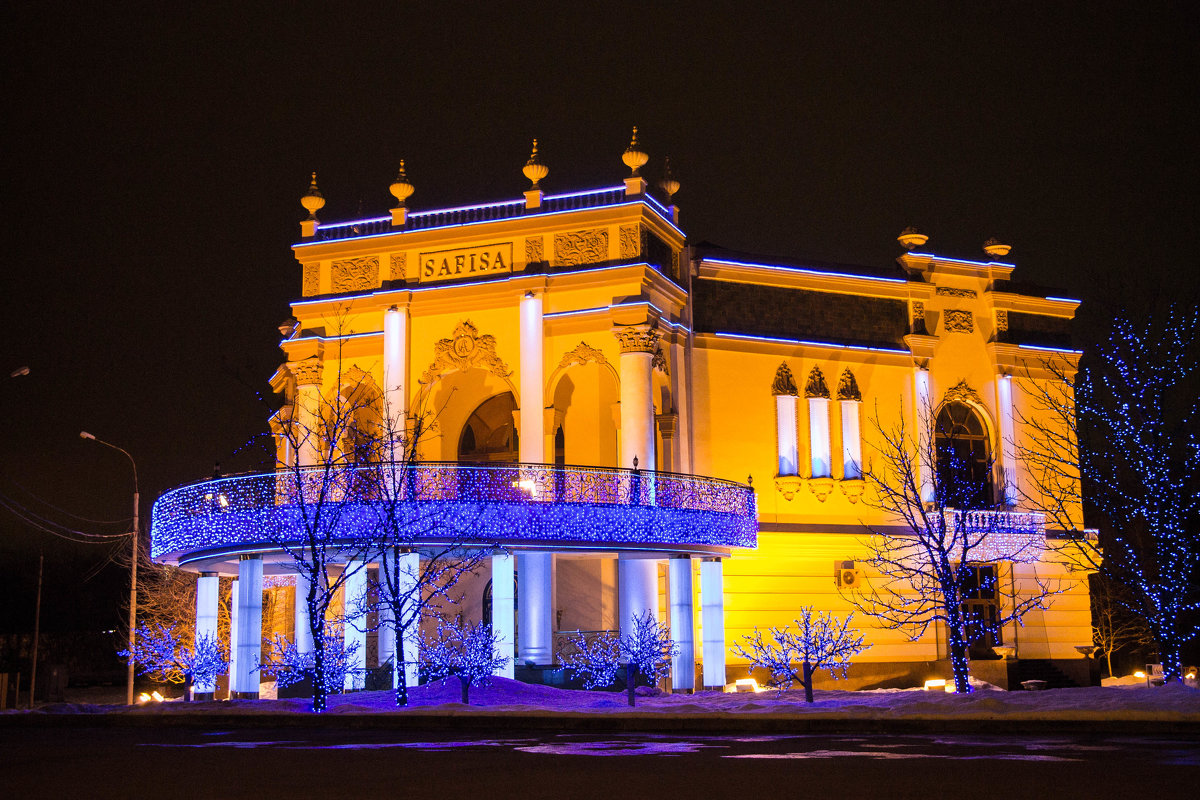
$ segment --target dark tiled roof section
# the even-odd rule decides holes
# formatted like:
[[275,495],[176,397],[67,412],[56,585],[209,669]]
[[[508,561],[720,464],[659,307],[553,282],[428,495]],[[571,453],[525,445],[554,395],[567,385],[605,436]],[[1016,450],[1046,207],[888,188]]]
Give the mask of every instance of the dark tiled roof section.
[[993,291],[1027,296],[1044,297],[1057,297],[1062,298],[1071,296],[1067,290],[1044,286],[1028,281],[1004,280],[996,280],[993,286]]
[[702,242],[693,248],[694,254],[705,258],[722,259],[746,263],[790,267],[809,270],[870,277],[881,277],[905,280],[910,278],[907,272],[896,263],[881,267],[848,264],[772,256],[725,249],[707,242]]
[[1008,330],[1003,336],[1003,341],[1018,344],[1052,347],[1072,347],[1072,323],[1070,319],[1010,311],[1008,315]]
[[692,285],[695,314],[695,331],[712,333],[719,332],[878,347],[899,347],[908,331],[907,306],[905,301],[703,279],[696,279]]

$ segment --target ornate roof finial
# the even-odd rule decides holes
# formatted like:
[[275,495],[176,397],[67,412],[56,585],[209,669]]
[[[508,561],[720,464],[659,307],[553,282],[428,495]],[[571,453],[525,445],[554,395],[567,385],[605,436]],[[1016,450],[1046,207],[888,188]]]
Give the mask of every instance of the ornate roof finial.
[[396,178],[389,188],[390,193],[398,200],[398,207],[405,207],[406,201],[414,192],[416,188],[410,183],[406,174],[405,163],[404,159],[400,159],[398,173]]
[[630,143],[625,150],[622,156],[623,163],[631,169],[632,176],[639,176],[641,167],[645,165],[649,159],[649,155],[642,150],[638,141],[638,129],[635,125],[632,130],[632,137]]
[[915,227],[911,226],[905,228],[897,238],[904,249],[910,251],[917,247],[923,246],[927,242],[929,237],[920,233]]
[[1008,255],[1012,246],[1004,244],[993,236],[984,242],[983,247],[984,252],[990,256],[997,257],[1004,257]]
[[668,204],[671,204],[673,195],[679,191],[680,187],[680,183],[675,178],[671,169],[669,156],[665,158],[664,173],[663,178],[659,181],[659,186],[667,195]]
[[312,174],[311,183],[308,192],[301,199],[301,204],[309,213],[309,220],[316,221],[316,212],[322,208],[326,202],[317,185],[315,170]]
[[527,179],[531,180],[532,189],[538,189],[540,181],[548,175],[548,168],[540,160],[538,152],[538,141],[536,138],[532,140],[532,152],[523,169],[523,173]]

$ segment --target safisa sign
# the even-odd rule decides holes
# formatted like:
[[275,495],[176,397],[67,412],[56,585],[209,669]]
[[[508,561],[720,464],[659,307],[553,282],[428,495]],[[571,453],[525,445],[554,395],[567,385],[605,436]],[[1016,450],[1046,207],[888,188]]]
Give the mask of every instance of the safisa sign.
[[452,280],[499,273],[511,273],[513,262],[513,242],[422,253],[420,255],[420,283]]

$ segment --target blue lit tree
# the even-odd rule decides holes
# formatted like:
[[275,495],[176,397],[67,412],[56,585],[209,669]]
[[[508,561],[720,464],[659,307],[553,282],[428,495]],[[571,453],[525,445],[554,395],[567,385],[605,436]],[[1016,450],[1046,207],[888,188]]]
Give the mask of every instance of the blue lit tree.
[[744,643],[734,643],[734,652],[749,661],[751,672],[759,667],[769,673],[768,684],[781,690],[797,682],[804,688],[806,702],[813,703],[813,674],[820,669],[828,669],[834,678],[846,676],[851,658],[868,648],[862,635],[851,626],[852,613],[840,621],[832,613],[815,614],[812,607],[804,607],[795,621],[796,631],[789,626],[769,628],[767,632],[770,638],[765,639],[762,632],[756,628],[752,635],[744,637]]
[[[133,656],[140,673],[165,682],[183,684],[189,688],[196,683],[212,686],[217,676],[227,673],[229,665],[228,652],[216,638],[206,635],[201,636],[193,645],[188,645],[192,637],[190,631],[180,631],[177,627],[159,623],[139,625],[136,633]],[[117,654],[124,658],[129,658],[129,650],[122,650]]]
[[499,639],[488,622],[469,623],[456,619],[440,623],[435,634],[422,637],[422,659],[432,679],[458,678],[460,682],[462,703],[469,704],[469,689],[473,686],[486,686],[495,672],[507,663],[507,658],[497,653]]
[[[339,693],[345,685],[346,678],[361,671],[353,666],[354,657],[359,648],[358,642],[353,642],[347,647],[343,636],[336,632],[326,633],[321,647],[314,647],[311,651],[301,652],[293,641],[277,635],[273,638],[265,660],[261,660],[258,667],[263,674],[275,678],[279,687],[284,688],[310,679],[315,675],[321,675],[319,683],[324,694]],[[318,666],[318,652],[321,656]]]
[[1041,517],[981,512],[1005,510],[991,484],[994,463],[991,455],[974,449],[974,443],[960,435],[954,422],[936,413],[930,401],[917,408],[915,427],[906,422],[901,401],[901,414],[894,424],[881,423],[878,410],[872,419],[873,441],[867,441],[873,454],[861,472],[868,486],[863,502],[879,509],[897,523],[892,529],[870,529],[872,535],[862,543],[868,548],[864,588],[845,592],[858,610],[876,620],[882,628],[902,631],[916,641],[934,624],[945,630],[956,692],[970,692],[969,648],[978,637],[997,636],[1003,624],[1018,622],[1029,611],[1048,608],[1053,597],[1064,590],[1062,582],[1033,575],[1022,582],[1022,591],[997,608],[995,618],[985,620],[968,612],[963,603],[974,590],[998,594],[997,571],[981,582],[979,568],[1002,562],[1036,563],[1043,551],[1045,538]]
[[1099,546],[1080,552],[1084,568],[1098,569],[1127,591],[1127,607],[1147,622],[1169,680],[1180,680],[1183,673],[1182,647],[1197,637],[1197,612],[1200,608],[1200,540],[1195,533],[1200,520],[1200,438],[1197,434],[1200,369],[1197,336],[1200,331],[1200,311],[1193,305],[1150,314],[1140,319],[1124,313],[1115,318],[1108,338],[1082,366],[1078,377],[1050,363],[1058,381],[1033,397],[1047,424],[1031,426],[1034,433],[1021,455],[1045,476],[1072,475],[1073,446],[1078,444],[1082,492],[1074,502],[1086,501],[1102,520]]
[[564,654],[565,669],[583,678],[586,687],[590,689],[610,685],[615,681],[620,663],[626,665],[626,687],[628,704],[634,707],[638,683],[654,686],[669,673],[671,658],[678,653],[678,646],[671,638],[668,628],[658,622],[654,613],[647,611],[634,616],[632,632],[619,637],[607,634],[589,639],[581,634],[568,640],[574,647],[573,651]]

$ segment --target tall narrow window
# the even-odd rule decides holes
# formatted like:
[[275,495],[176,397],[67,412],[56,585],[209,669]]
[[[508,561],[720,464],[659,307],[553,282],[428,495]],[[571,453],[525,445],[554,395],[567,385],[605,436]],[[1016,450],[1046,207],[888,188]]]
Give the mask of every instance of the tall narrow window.
[[771,388],[776,401],[778,476],[794,476],[798,474],[797,402],[798,389],[790,369],[785,362],[780,364]]
[[808,401],[811,462],[811,478],[831,478],[831,452],[829,414],[830,394],[821,370],[814,366],[809,375],[806,387],[806,397]]
[[840,404],[841,416],[841,426],[843,478],[847,480],[862,479],[861,462],[860,411],[862,397],[858,384],[849,369],[845,369],[840,377],[837,392],[837,398]]
[[938,502],[943,506],[961,509],[980,509],[990,507],[993,502],[992,459],[989,438],[982,417],[970,406],[960,401],[952,401],[944,405],[938,414],[935,427],[935,441]]

